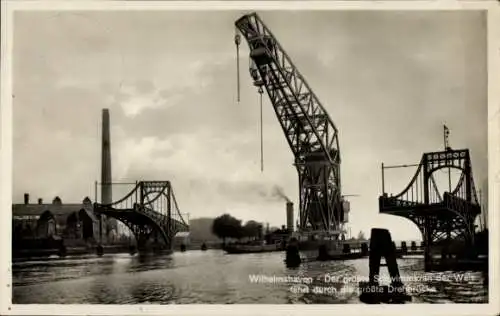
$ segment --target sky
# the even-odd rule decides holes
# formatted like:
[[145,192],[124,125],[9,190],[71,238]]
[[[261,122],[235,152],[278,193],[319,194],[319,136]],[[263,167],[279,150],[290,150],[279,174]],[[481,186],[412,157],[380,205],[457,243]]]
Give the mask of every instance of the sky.
[[[291,152],[268,98],[264,95],[264,173],[260,169],[259,98],[248,72],[248,48],[244,41],[240,47],[241,101],[236,102],[236,51],[234,43],[234,21],[246,12],[230,11],[119,11],[73,12],[16,12],[14,20],[13,100],[13,202],[22,202],[24,192],[29,192],[33,200],[40,197],[48,201],[59,195],[64,203],[79,202],[87,195],[94,200],[94,182],[100,178],[100,156],[101,110],[109,107],[111,118],[112,173],[114,182],[142,180],[171,180],[180,210],[191,218],[217,216],[227,212],[243,221],[256,220],[278,227],[286,223],[285,201],[274,192],[278,186],[294,202],[297,216],[298,180]],[[368,234],[372,227],[388,228],[396,240],[421,239],[417,226],[403,218],[378,213],[378,197],[381,193],[381,162],[387,165],[419,163],[422,153],[443,149],[443,123],[449,127],[451,148],[470,148],[476,185],[484,190],[487,177],[487,103],[486,18],[481,12],[369,11],[266,11],[258,12],[321,101],[338,129],[341,156],[342,193],[358,195],[351,198],[350,227],[354,236],[361,230]],[[385,190],[396,195],[408,184],[416,169],[386,171]],[[115,201],[131,189],[123,186],[113,191]],[[448,181],[444,174],[437,176],[439,185]]]

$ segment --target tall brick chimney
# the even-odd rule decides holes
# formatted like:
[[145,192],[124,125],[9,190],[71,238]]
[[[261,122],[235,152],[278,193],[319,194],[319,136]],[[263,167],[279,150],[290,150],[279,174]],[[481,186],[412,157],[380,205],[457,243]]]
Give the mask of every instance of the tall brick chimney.
[[110,139],[110,120],[109,109],[103,109],[102,114],[102,135],[101,170],[101,204],[112,204],[112,188],[111,186],[112,176]]
[[[110,204],[113,202],[112,193],[112,172],[111,157],[110,122],[110,116],[109,109],[103,109],[102,114],[102,141],[101,164],[101,204]],[[117,223],[115,219],[111,218],[107,218],[104,216],[100,216],[100,238],[103,243],[103,232],[107,237],[112,229],[117,230]]]

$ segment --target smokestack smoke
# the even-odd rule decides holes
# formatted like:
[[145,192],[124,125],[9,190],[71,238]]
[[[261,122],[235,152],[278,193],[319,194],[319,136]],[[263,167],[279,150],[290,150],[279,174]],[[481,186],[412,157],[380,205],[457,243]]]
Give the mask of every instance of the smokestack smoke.
[[291,201],[286,195],[283,190],[284,189],[278,186],[276,186],[274,187],[273,196],[275,196],[283,199],[287,202],[291,202]]

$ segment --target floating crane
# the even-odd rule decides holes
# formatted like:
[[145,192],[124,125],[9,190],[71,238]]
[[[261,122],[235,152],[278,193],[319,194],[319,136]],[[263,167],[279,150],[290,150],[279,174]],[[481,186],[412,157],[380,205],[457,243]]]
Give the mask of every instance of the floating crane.
[[[250,50],[250,74],[259,92],[266,91],[286,138],[295,158],[294,164],[298,172],[300,201],[299,206],[299,232],[320,234],[338,239],[341,234],[345,234],[344,224],[346,223],[349,205],[341,194],[340,167],[341,162],[338,135],[338,130],[317,97],[272,33],[256,13],[243,16],[235,22],[236,29],[235,42],[237,50],[237,57],[239,57],[240,34],[245,38]],[[240,97],[239,90],[240,82],[238,77],[238,101]]]

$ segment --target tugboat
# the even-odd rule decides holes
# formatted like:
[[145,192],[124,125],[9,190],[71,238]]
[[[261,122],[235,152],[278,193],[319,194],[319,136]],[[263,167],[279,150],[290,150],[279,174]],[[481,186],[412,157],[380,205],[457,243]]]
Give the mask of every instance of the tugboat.
[[347,260],[356,259],[368,256],[368,241],[354,240],[345,240],[345,234],[336,232],[332,233],[328,232],[314,232],[297,232],[292,234],[290,241],[297,240],[298,248],[302,258],[308,261]]
[[348,195],[343,195],[341,198],[341,205],[342,213],[336,224],[331,223],[325,228],[324,220],[319,209],[312,208],[308,218],[308,222],[303,224],[305,226],[301,228],[297,220],[297,225],[298,231],[293,231],[291,223],[293,223],[293,205],[289,201],[287,204],[287,221],[290,233],[287,239],[291,242],[296,240],[301,258],[302,262],[308,261],[341,260],[355,259],[364,257],[368,255],[368,241],[363,239],[347,239],[347,230],[348,216],[350,212],[350,203],[344,198]]
[[288,232],[285,228],[285,226],[282,226],[282,229],[278,229],[273,232],[269,232],[257,240],[252,241],[245,243],[238,243],[226,245],[224,249],[227,253],[232,254],[260,253],[265,252],[271,252],[284,251],[286,247],[286,242],[289,236]]

